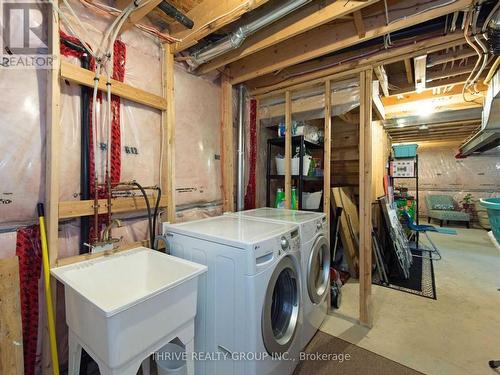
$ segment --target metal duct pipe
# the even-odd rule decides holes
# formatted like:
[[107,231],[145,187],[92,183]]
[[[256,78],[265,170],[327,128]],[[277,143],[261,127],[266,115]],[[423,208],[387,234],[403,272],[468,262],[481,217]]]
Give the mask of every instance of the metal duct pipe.
[[192,29],[194,25],[194,22],[186,15],[173,6],[167,2],[166,1],[162,1],[158,6],[159,9],[163,12],[177,21],[189,29]]
[[278,20],[306,4],[312,0],[291,0],[281,5],[264,15],[245,25],[239,27],[229,35],[216,42],[202,48],[192,53],[187,60],[188,64],[194,69],[200,65],[221,55],[229,51],[240,47],[243,42],[247,37],[266,26]]
[[244,86],[240,85],[238,89],[238,155],[237,185],[237,201],[236,210],[240,211],[244,210],[244,184],[245,172],[244,168],[245,154],[244,129]]

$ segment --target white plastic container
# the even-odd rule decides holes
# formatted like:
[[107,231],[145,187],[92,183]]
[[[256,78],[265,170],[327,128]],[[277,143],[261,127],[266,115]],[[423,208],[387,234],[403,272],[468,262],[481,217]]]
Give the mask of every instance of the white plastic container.
[[318,191],[318,192],[309,193],[305,192],[302,194],[302,207],[305,209],[319,209],[320,204],[322,195],[322,191]]
[[194,318],[196,314],[198,280],[198,276],[208,270],[205,266],[142,247],[111,255],[52,269],[50,273],[65,285],[66,320],[71,334],[98,363],[100,367],[104,365],[108,372],[124,374],[129,371],[130,363],[138,363],[136,371],[143,359],[177,336],[177,331],[192,324],[194,334]]
[[[285,159],[283,158],[275,157],[276,165],[277,175],[285,175]],[[291,175],[299,175],[299,164],[300,160],[298,156],[291,159]],[[311,156],[305,155],[303,158],[303,175],[307,176],[309,169],[311,161]]]
[[185,352],[184,348],[176,344],[172,343],[168,343],[158,351],[155,355],[155,361],[157,365],[157,371],[158,375],[187,375],[187,368],[186,361],[183,357]]

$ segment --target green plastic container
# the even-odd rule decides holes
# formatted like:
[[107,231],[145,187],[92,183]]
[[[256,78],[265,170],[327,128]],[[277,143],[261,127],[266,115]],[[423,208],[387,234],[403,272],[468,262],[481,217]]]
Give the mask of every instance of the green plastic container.
[[284,208],[285,196],[285,194],[282,188],[278,188],[276,193],[275,204],[275,208]]
[[418,145],[416,144],[406,144],[402,145],[396,145],[392,146],[395,158],[410,158],[415,157],[417,153],[417,149]]
[[497,242],[500,244],[500,198],[488,198],[486,199],[480,199],[481,206],[485,207],[487,211],[489,220],[492,230],[494,236]]

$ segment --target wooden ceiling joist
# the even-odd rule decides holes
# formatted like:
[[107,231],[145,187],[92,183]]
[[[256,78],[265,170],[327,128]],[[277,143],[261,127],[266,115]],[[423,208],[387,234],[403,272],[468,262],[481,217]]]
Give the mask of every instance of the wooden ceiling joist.
[[[432,37],[424,36],[423,40],[410,43],[404,41],[400,47],[396,41],[394,47],[387,49],[381,48],[379,52],[374,51],[373,47],[356,50],[347,52],[321,59],[307,62],[286,68],[278,74],[269,74],[252,80],[246,83],[250,90],[251,94],[257,96],[276,91],[282,90],[287,87],[309,82],[329,76],[351,71],[373,65],[384,65],[403,60],[406,58],[412,58],[423,53],[431,53],[455,46],[463,44],[464,40],[462,33],[455,33],[442,36],[443,35]],[[359,58],[357,56],[367,56]]]
[[428,57],[427,64],[427,68],[430,68],[434,66],[444,64],[450,62],[464,59],[476,56],[477,58],[477,54],[473,50],[469,49],[461,49],[457,51],[450,51],[445,53],[437,54]]
[[366,31],[361,11],[356,11],[354,12],[353,13],[353,18],[356,30],[360,39],[365,37],[366,33]]
[[216,31],[240,18],[244,14],[253,10],[265,4],[269,0],[248,0],[243,2],[240,0],[205,0],[187,13],[187,16],[194,21],[194,27],[191,31],[178,23],[173,24],[170,29],[171,36],[182,40],[175,45],[174,52],[180,52],[196,44],[199,40]]
[[393,138],[392,143],[420,142],[425,141],[459,141],[464,140],[471,134],[461,134],[460,133],[453,135],[438,135],[440,134],[432,135],[416,135],[399,138]]
[[[161,3],[162,0],[151,0],[150,2],[138,9],[132,12],[127,21],[123,25],[121,29],[121,33],[132,27],[137,23]],[[135,0],[116,0],[115,7],[119,9],[123,9]]]
[[380,0],[354,1],[350,1],[346,3],[342,1],[330,0],[325,3],[321,2],[315,2],[292,13],[288,16],[275,22],[269,26],[257,33],[248,37],[242,45],[242,46],[235,50],[227,53],[201,66],[198,70],[199,73],[206,73],[225,65],[245,57],[319,26],[337,19],[342,18],[352,12],[356,13],[361,9],[375,3]]
[[[408,103],[417,101],[422,100],[430,99],[434,99],[440,96],[445,96],[461,94],[462,92],[464,83],[460,83],[454,85],[450,88],[445,91],[443,87],[442,92],[434,93],[435,88],[429,88],[422,92],[421,93],[413,92],[388,96],[381,99],[384,105],[384,106],[388,106]],[[477,83],[477,89],[481,92],[487,91],[487,86],[483,84],[482,80]]]
[[470,119],[462,121],[463,120],[453,121],[449,121],[441,122],[434,120],[427,121],[421,124],[413,124],[401,126],[396,124],[387,126],[387,125],[383,128],[389,132],[402,132],[413,129],[417,129],[424,125],[435,128],[444,128],[455,127],[461,125],[478,125],[481,123],[481,119],[477,118],[478,119]]
[[405,58],[404,60],[404,64],[405,68],[406,77],[408,84],[413,84],[413,77],[411,60],[409,58]]
[[474,65],[470,64],[462,67],[457,67],[453,69],[447,69],[443,70],[442,68],[438,67],[440,69],[429,69],[426,78],[426,82],[430,82],[445,78],[454,77],[469,74],[472,70]]
[[483,96],[478,96],[477,101],[465,102],[463,99],[462,93],[449,95],[448,94],[438,95],[430,99],[424,100],[420,100],[392,105],[385,107],[386,118],[396,118],[405,117],[413,115],[426,115],[430,113],[436,113],[449,111],[466,109],[482,107],[482,102]]
[[241,59],[230,64],[230,70],[233,77],[232,84],[244,82],[257,77],[334,52],[353,45],[368,40],[439,17],[458,10],[464,9],[470,5],[470,0],[461,0],[451,3],[443,0],[433,1],[431,5],[423,5],[421,0],[405,0],[397,2],[397,10],[389,9],[389,18],[395,20],[386,26],[384,14],[378,11],[372,15],[365,13],[366,35],[360,39],[354,25],[348,22],[323,25],[307,32]]
[[373,69],[379,81],[380,85],[380,86],[385,97],[389,96],[389,86],[388,77],[383,65],[379,65],[381,66],[377,66]]

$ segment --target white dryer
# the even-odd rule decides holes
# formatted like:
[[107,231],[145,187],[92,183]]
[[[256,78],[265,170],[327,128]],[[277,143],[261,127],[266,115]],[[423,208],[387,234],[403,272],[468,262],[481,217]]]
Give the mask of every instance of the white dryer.
[[170,254],[208,266],[208,271],[200,279],[195,327],[195,373],[199,375],[230,375],[237,374],[256,375],[267,374],[290,375],[298,363],[301,341],[302,320],[300,262],[300,238],[298,226],[294,224],[265,222],[249,218],[224,216],[177,224],[164,224],[163,230]]
[[266,221],[299,224],[301,243],[301,264],[304,319],[302,334],[302,349],[306,346],[317,331],[324,320],[328,310],[327,301],[330,279],[330,250],[326,217],[324,213],[271,208],[260,208],[228,214],[243,217],[257,218]]

